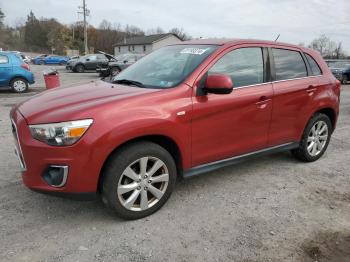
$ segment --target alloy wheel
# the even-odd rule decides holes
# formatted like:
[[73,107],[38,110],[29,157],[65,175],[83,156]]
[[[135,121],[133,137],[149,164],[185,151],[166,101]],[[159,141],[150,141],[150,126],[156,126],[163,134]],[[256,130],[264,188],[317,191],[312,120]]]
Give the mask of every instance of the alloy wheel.
[[166,191],[169,180],[169,173],[167,167],[163,161],[155,157],[147,156],[139,159],[130,164],[123,172],[118,183],[117,193],[120,203],[127,209],[133,211],[143,211],[148,209],[155,205],[162,198]]
[[329,132],[327,124],[323,121],[321,120],[316,122],[310,130],[307,141],[307,150],[311,157],[312,156],[316,156],[320,154],[324,148],[327,143]]

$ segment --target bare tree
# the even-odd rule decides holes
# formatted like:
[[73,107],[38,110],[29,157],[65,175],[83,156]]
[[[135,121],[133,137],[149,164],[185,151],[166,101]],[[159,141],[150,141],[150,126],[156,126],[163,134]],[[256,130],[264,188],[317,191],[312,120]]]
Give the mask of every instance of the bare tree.
[[331,40],[331,39],[324,34],[319,37],[313,40],[309,46],[309,47],[318,51],[319,51],[324,58],[334,58],[338,59],[347,57],[342,47],[342,42],[337,43]]
[[165,32],[161,27],[157,27],[157,28],[148,29],[146,32],[146,35],[160,34],[164,34]]
[[335,57],[337,59],[344,58],[345,56],[342,46],[342,42],[339,42],[336,47],[334,51]]
[[311,48],[316,50],[319,51],[322,56],[326,56],[327,46],[329,45],[330,39],[324,34],[319,37],[313,40],[310,45]]
[[186,34],[183,28],[174,28],[170,30],[169,33],[172,33],[177,35],[180,39],[184,41],[186,40],[190,40],[192,37]]

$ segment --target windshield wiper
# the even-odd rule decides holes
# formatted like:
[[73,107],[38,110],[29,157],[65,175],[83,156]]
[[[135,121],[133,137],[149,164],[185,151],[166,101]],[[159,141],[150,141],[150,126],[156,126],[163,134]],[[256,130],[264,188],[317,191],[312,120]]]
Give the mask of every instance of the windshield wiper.
[[113,81],[113,83],[122,84],[128,85],[132,85],[143,88],[146,88],[146,86],[140,82],[126,79],[119,79],[121,80],[117,80]]

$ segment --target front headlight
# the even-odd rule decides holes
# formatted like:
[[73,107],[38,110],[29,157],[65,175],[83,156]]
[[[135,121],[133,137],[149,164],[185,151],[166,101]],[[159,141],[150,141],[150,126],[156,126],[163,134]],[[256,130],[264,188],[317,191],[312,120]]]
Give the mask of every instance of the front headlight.
[[58,146],[62,146],[71,145],[78,141],[84,134],[93,122],[93,119],[84,119],[86,120],[81,120],[65,122],[57,123],[45,124],[33,125],[29,125],[30,131],[33,137],[38,140],[44,142],[49,145]]

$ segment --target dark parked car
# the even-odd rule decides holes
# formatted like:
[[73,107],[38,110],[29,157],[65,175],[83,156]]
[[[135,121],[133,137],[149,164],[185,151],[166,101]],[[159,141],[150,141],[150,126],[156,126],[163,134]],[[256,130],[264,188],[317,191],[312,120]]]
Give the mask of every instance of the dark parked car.
[[68,70],[72,70],[73,72],[77,72],[82,73],[86,70],[96,70],[97,66],[101,64],[102,63],[108,63],[109,59],[111,58],[105,55],[107,54],[101,53],[97,54],[91,54],[80,57],[76,59],[72,59],[67,62],[66,69]]
[[[326,150],[336,125],[339,112],[340,82],[334,77],[319,53],[307,48],[268,41],[250,40],[217,40],[194,40],[161,48],[146,56],[113,78],[112,84],[99,80],[72,87],[47,91],[19,104],[11,110],[11,118],[17,156],[23,172],[22,177],[24,184],[35,191],[79,197],[91,197],[101,194],[104,203],[123,218],[136,219],[152,214],[166,202],[174,188],[176,179],[191,177],[253,157],[289,150],[299,159],[305,162],[317,161]],[[275,173],[284,171],[277,165]]]
[[116,75],[129,66],[144,56],[144,54],[138,54],[128,53],[126,54],[120,55],[116,57],[112,57],[115,59],[111,59],[109,62],[102,63],[96,68],[96,72],[100,74],[101,77],[108,77],[108,76],[112,77]]
[[327,63],[331,70],[334,76],[340,81],[344,84],[346,84],[349,80],[350,82],[350,61],[345,60],[343,61],[327,61]]

